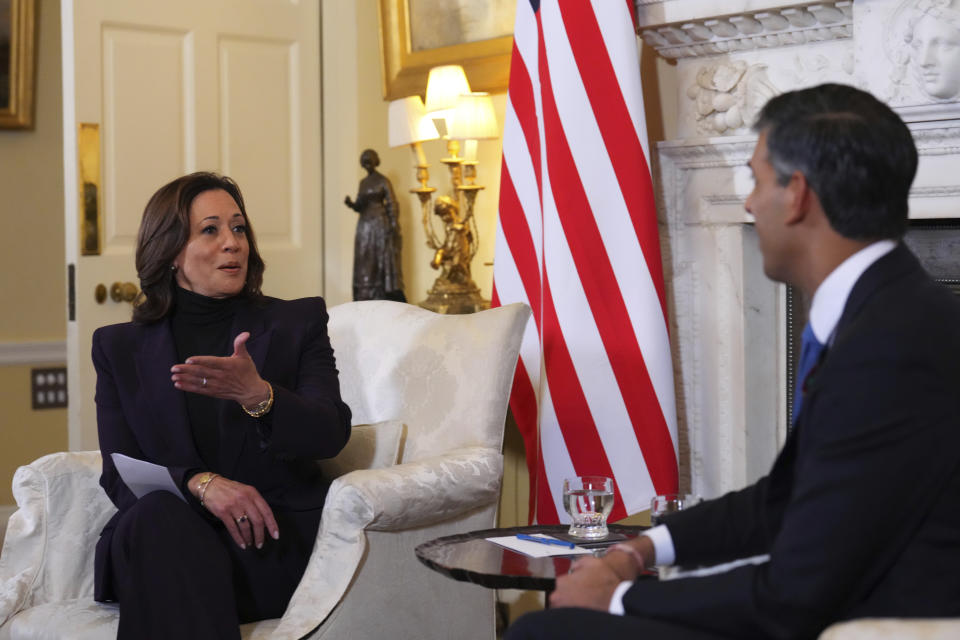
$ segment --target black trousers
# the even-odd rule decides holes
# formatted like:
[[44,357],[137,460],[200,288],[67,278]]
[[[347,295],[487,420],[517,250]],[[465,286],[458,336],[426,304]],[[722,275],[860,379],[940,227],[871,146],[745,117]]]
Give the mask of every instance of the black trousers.
[[239,623],[281,616],[302,576],[313,545],[319,520],[319,512],[274,513],[280,529],[280,541],[267,537],[261,550],[250,545],[245,551],[235,544],[223,525],[199,514],[177,497],[169,493],[159,491],[143,496],[119,518],[111,543],[112,573],[120,610],[118,639],[240,639]]
[[604,640],[730,640],[724,637],[660,621],[627,615],[619,616],[588,609],[574,608],[556,608],[524,615],[516,620],[507,630],[504,640],[582,640],[586,638],[600,638]]

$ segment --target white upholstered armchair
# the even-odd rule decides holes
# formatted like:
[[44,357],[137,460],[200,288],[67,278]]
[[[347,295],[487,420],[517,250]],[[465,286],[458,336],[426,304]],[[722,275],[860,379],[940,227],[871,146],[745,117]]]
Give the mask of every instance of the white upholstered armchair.
[[[418,563],[412,550],[420,542],[444,535],[493,526],[502,473],[501,447],[508,395],[529,309],[520,304],[464,316],[440,316],[409,305],[390,302],[357,302],[330,309],[330,334],[336,353],[342,392],[357,425],[349,445],[337,458],[324,462],[326,472],[337,477],[329,492],[315,546],[304,577],[282,618],[243,626],[244,638],[376,639],[493,638],[493,594],[480,586],[457,583]],[[92,601],[93,549],[100,530],[115,509],[99,488],[100,458],[98,452],[53,453],[17,470],[13,491],[20,509],[11,516],[0,560],[0,639],[68,638],[75,640],[115,638],[118,608]]]

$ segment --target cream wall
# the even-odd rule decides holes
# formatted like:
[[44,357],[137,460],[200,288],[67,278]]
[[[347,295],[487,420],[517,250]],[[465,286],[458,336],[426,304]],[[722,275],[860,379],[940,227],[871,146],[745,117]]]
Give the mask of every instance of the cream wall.
[[[17,343],[63,343],[66,331],[65,267],[64,257],[60,32],[59,0],[38,1],[38,49],[35,128],[31,130],[0,130],[0,220],[3,226],[4,247],[0,254],[0,289],[4,311],[0,315],[0,355]],[[10,483],[15,468],[47,453],[67,448],[66,410],[61,409],[32,411],[29,391],[31,362],[21,362],[0,367],[0,394],[2,441],[0,448],[0,505],[13,504]]]

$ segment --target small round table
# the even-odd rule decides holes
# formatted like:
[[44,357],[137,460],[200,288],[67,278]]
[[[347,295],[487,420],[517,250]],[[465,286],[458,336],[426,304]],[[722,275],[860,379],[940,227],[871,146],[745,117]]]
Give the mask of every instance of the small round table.
[[[534,526],[481,530],[439,538],[421,544],[414,549],[418,559],[428,567],[458,581],[468,582],[495,589],[520,589],[553,591],[556,576],[568,573],[573,560],[581,556],[530,557],[490,542],[485,538],[515,535],[519,533],[553,535],[566,532],[568,525],[538,525]],[[632,539],[648,528],[638,526],[609,525],[610,533],[621,533]]]

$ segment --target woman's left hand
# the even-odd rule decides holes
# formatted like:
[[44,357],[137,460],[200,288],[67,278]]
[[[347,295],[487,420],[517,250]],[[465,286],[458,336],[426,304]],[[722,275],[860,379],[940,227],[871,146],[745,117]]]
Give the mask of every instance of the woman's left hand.
[[250,337],[250,332],[242,332],[234,339],[234,353],[228,357],[204,356],[190,356],[184,363],[172,366],[172,380],[176,388],[185,391],[238,402],[245,407],[253,407],[268,398],[270,392],[268,383],[261,378],[252,359],[246,349],[245,343]]

